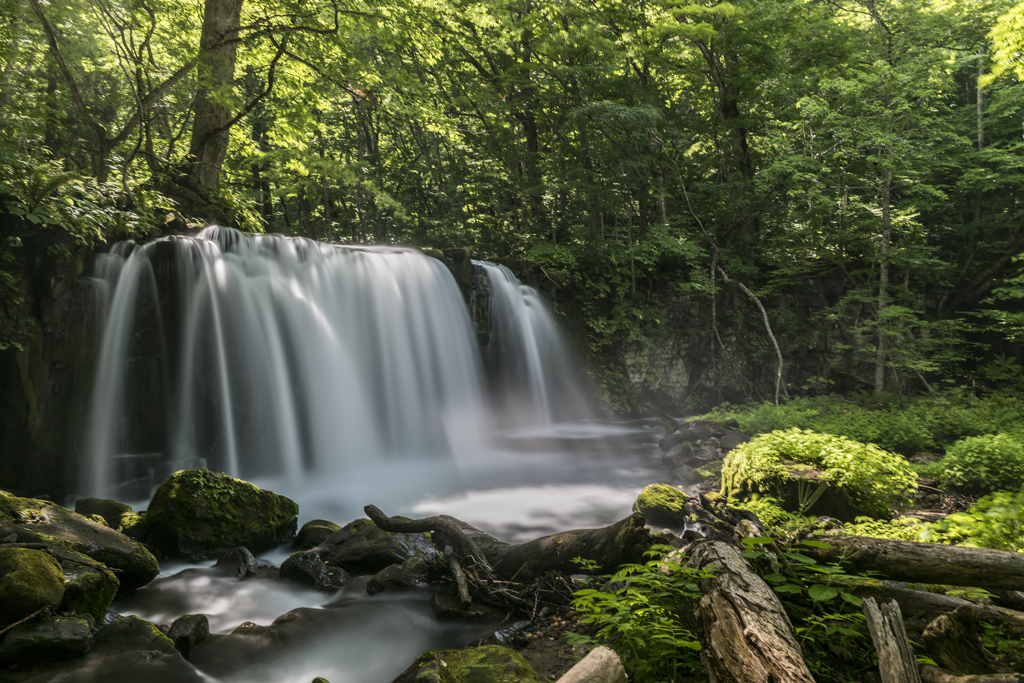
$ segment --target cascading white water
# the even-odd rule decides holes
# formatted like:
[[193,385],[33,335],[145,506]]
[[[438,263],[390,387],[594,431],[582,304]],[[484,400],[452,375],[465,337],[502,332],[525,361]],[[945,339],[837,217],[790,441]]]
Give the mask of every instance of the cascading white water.
[[486,327],[490,337],[485,349],[485,360],[496,388],[495,395],[506,423],[516,425],[545,424],[586,417],[588,413],[572,359],[548,305],[533,288],[523,285],[507,267],[486,261],[472,261],[486,276],[488,307]]
[[84,486],[91,495],[137,498],[175,469],[205,465],[242,478],[299,478],[311,473],[349,473],[365,462],[398,454],[448,454],[454,438],[465,439],[479,435],[483,406],[478,352],[470,322],[453,277],[441,263],[414,250],[395,248],[344,248],[297,238],[246,235],[232,229],[209,227],[194,238],[171,237],[133,249],[118,246],[97,269],[109,284],[108,313],[90,416]]

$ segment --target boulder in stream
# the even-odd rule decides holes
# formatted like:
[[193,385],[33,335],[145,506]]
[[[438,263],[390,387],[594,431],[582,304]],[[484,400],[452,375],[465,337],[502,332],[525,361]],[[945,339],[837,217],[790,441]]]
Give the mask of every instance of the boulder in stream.
[[459,650],[436,651],[424,653],[392,683],[541,683],[546,682],[518,652],[510,648],[498,645],[487,645]]
[[6,665],[33,662],[52,662],[81,656],[88,651],[90,643],[90,623],[85,618],[48,618],[33,619],[10,630],[0,643],[0,665]]
[[241,545],[256,553],[271,549],[293,538],[297,529],[298,507],[294,501],[241,480],[205,469],[178,471],[159,487],[150,504],[147,514],[145,539],[159,552],[168,557],[189,561],[198,561],[217,557],[226,551]]
[[258,570],[258,565],[256,560],[252,553],[245,547],[237,547],[222,553],[213,568],[219,571],[236,577],[241,580],[256,575]]
[[423,533],[396,533],[383,531],[368,519],[359,519],[350,523],[327,538],[312,551],[321,556],[327,564],[341,567],[350,573],[376,573],[388,566],[402,563],[417,555],[428,557],[436,555],[437,551]]
[[368,581],[366,588],[368,595],[374,595],[386,590],[409,588],[422,588],[428,585],[428,575],[429,563],[426,557],[418,555],[407,560],[401,564],[391,565],[381,570]]
[[60,565],[48,554],[39,550],[23,548],[0,548],[0,624],[9,624],[25,618],[42,609],[58,605],[64,596],[64,577]]
[[294,543],[294,547],[300,550],[308,550],[314,548],[336,532],[341,530],[342,526],[326,520],[316,519],[305,523],[297,533]]
[[180,617],[172,623],[168,631],[167,635],[172,641],[175,647],[185,659],[189,658],[191,652],[209,636],[209,620],[204,614],[188,614]]
[[82,498],[75,501],[75,512],[89,518],[94,518],[98,515],[105,525],[132,538],[137,538],[144,529],[144,523],[145,517],[134,512],[130,506],[110,499]]
[[294,553],[285,560],[280,569],[280,578],[303,584],[320,590],[329,591],[337,590],[344,584],[348,577],[345,571],[339,567],[327,565],[316,552],[309,550]]
[[145,585],[159,574],[159,563],[143,545],[116,531],[49,501],[17,497],[0,490],[0,541],[44,545],[59,557],[68,550],[80,553],[112,569],[118,570],[119,592],[124,593]]
[[653,484],[644,488],[633,505],[633,511],[643,514],[648,525],[655,527],[666,527],[674,529],[681,529],[685,526],[686,516],[685,505],[691,499],[688,495],[676,487],[666,484]]

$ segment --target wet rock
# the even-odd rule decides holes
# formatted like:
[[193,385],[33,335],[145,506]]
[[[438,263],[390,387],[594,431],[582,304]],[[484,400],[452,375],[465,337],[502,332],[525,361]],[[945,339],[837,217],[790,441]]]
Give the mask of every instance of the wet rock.
[[63,571],[58,563],[48,554],[39,550],[20,548],[0,548],[0,624],[12,623],[24,618],[44,608],[58,605],[62,600],[65,588]]
[[462,621],[478,621],[490,615],[493,611],[488,607],[475,603],[471,603],[468,609],[463,607],[458,598],[440,593],[435,593],[430,599],[429,604],[435,616],[439,619]]
[[76,500],[75,507],[75,512],[84,516],[92,518],[97,515],[102,519],[104,524],[114,530],[134,538],[141,534],[144,517],[134,512],[130,506],[110,499],[84,498]]
[[177,651],[172,640],[160,630],[158,626],[135,616],[127,616],[116,620],[100,629],[93,640],[93,652],[101,653],[135,651],[147,651],[177,655]]
[[58,555],[67,550],[79,552],[108,567],[119,570],[119,592],[124,593],[145,585],[159,573],[159,565],[151,553],[141,544],[122,534],[58,505],[42,500],[16,497],[0,490],[0,539],[12,539],[19,543],[41,543],[48,546]]
[[9,631],[0,643],[0,663],[4,665],[37,661],[57,661],[81,656],[88,651],[90,643],[90,624],[85,618],[40,618],[18,625]]
[[63,612],[72,612],[90,617],[97,621],[102,620],[110,604],[118,593],[119,581],[114,573],[100,565],[84,554],[65,549],[58,558],[63,572],[65,590],[59,609]]
[[487,645],[468,649],[428,652],[423,654],[392,683],[541,683],[545,681],[518,652],[508,647],[497,645]]
[[202,469],[178,471],[159,487],[150,504],[147,515],[145,540],[165,556],[191,561],[215,558],[228,550],[241,545],[257,553],[271,549],[293,538],[297,527],[298,507],[292,500],[223,474]]
[[341,567],[350,573],[376,573],[388,566],[402,563],[417,555],[428,557],[436,555],[437,551],[423,533],[408,534],[383,532],[368,519],[361,519],[350,523],[339,531],[333,534],[312,550],[324,559],[327,564]]
[[318,678],[313,679],[312,683],[328,683],[330,682],[321,677],[316,677]]
[[422,556],[414,556],[402,564],[388,566],[373,576],[367,584],[367,592],[370,596],[386,590],[420,587],[426,587],[428,583],[427,574],[429,566],[428,560]]
[[213,568],[219,571],[243,579],[257,574],[258,566],[256,559],[248,549],[243,547],[236,547],[220,555]]
[[173,622],[168,631],[167,635],[172,641],[174,646],[186,660],[190,657],[191,652],[209,636],[209,620],[203,613],[194,615],[184,615]]
[[633,511],[643,514],[649,526],[682,529],[685,525],[685,507],[690,498],[687,494],[677,488],[667,484],[654,484],[644,488],[633,505]]
[[328,567],[317,553],[308,550],[294,553],[282,563],[280,570],[280,578],[310,586],[320,590],[331,591],[339,589],[348,578],[344,570],[339,567]]
[[294,547],[301,550],[308,550],[314,548],[336,532],[341,530],[341,526],[332,522],[325,520],[316,519],[308,522],[303,525],[297,534],[294,543]]

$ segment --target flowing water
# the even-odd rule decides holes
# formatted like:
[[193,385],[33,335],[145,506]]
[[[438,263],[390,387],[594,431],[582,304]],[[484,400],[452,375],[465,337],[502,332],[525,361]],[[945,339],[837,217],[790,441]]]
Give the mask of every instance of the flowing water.
[[[522,541],[563,530],[602,526],[627,516],[639,489],[659,477],[658,431],[645,422],[618,423],[587,419],[576,371],[548,304],[501,266],[478,261],[472,310],[486,310],[487,319],[472,321],[453,277],[441,263],[412,249],[343,247],[278,236],[249,236],[224,228],[208,228],[194,238],[167,238],[140,247],[122,243],[97,261],[96,275],[104,282],[106,321],[92,406],[81,490],[144,506],[154,487],[177,468],[209,466],[287,495],[300,502],[300,522],[322,517],[343,524],[362,515],[362,507],[372,502],[391,514],[451,514],[508,541]],[[157,581],[114,604],[114,610],[166,624],[184,613],[207,613],[215,636],[194,654],[192,663],[213,680],[305,683],[320,675],[335,683],[388,683],[424,650],[463,646],[488,635],[499,623],[464,625],[436,621],[425,604],[430,592],[412,591],[366,596],[364,580],[354,580],[333,596],[262,578],[239,582],[203,566],[166,565]],[[226,635],[245,620],[266,626],[286,614],[271,640]],[[290,551],[283,547],[259,559],[278,565]],[[486,342],[480,347],[473,325],[487,329]]]

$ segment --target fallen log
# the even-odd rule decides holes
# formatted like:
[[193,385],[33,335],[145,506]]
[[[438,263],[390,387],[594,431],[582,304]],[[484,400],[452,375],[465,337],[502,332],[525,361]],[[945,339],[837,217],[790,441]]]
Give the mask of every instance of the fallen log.
[[999,674],[958,676],[940,668],[928,665],[922,665],[920,669],[922,683],[1024,683],[1024,674]]
[[1024,554],[1005,551],[853,536],[834,536],[819,539],[828,543],[828,548],[810,548],[801,550],[819,562],[840,564],[849,571],[877,571],[888,578],[901,581],[983,588],[990,590],[1024,590]]
[[945,669],[955,674],[970,675],[1013,673],[1013,669],[1003,664],[998,657],[985,649],[982,638],[982,631],[977,610],[972,605],[959,608],[953,612],[936,618],[925,630],[923,636],[924,645],[928,655]]
[[880,606],[871,598],[865,598],[863,602],[863,611],[879,662],[879,669],[882,683],[921,683],[917,661],[907,635],[898,603],[894,601],[885,602]]
[[965,607],[970,608],[978,620],[993,624],[1013,633],[1024,634],[1024,612],[1009,609],[1000,606],[982,603],[977,603],[958,597],[907,588],[883,586],[863,586],[855,589],[853,593],[856,597],[895,600],[899,605],[904,618],[924,619],[930,622],[942,615]]
[[813,683],[813,679],[805,663],[793,628],[777,596],[767,584],[750,569],[737,548],[721,541],[707,540],[695,542],[689,546],[689,567],[714,570],[713,577],[700,582],[703,595],[697,610],[698,636],[702,646],[701,661],[713,683]]

